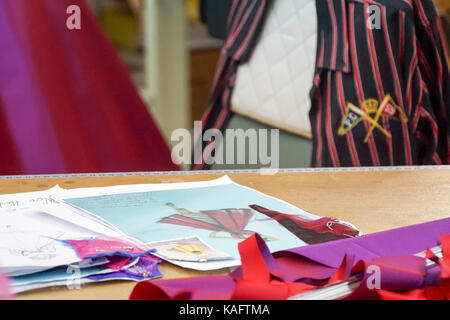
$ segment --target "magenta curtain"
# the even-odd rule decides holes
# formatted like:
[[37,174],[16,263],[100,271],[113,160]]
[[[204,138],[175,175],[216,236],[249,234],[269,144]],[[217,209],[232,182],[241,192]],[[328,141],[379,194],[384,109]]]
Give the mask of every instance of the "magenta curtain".
[[[0,0],[0,174],[29,174],[174,170],[178,169],[171,161],[170,152],[129,77],[127,72],[84,0]],[[81,9],[81,30],[69,30],[65,24],[69,16],[66,12],[68,5],[77,4]]]

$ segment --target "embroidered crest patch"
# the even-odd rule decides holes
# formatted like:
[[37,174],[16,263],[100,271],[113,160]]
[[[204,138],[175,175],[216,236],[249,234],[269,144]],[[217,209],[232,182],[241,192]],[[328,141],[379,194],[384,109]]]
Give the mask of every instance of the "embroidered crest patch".
[[[369,122],[370,128],[364,140],[365,143],[367,143],[375,128],[379,130],[389,138],[393,137],[379,122],[380,118],[384,116],[394,120],[400,121],[404,123],[408,122],[408,119],[400,106],[397,105],[392,97],[388,93],[380,104],[376,99],[367,99],[362,104],[362,108],[356,106],[348,101],[345,115],[342,119],[340,127],[338,129],[338,134],[342,136],[355,127],[363,120]],[[374,117],[370,116],[375,113]]]

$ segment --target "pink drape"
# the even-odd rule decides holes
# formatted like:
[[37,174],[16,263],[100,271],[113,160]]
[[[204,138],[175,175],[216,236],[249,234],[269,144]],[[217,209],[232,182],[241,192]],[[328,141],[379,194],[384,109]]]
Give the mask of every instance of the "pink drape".
[[[28,174],[172,170],[179,169],[172,163],[169,150],[136,90],[126,70],[84,0],[1,0],[0,8],[0,174]],[[69,30],[66,25],[67,7],[74,4],[81,8],[81,30]]]

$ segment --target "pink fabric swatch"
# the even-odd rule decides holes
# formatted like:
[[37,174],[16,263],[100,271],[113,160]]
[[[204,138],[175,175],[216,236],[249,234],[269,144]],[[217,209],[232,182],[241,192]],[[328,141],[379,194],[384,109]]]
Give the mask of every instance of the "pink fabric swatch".
[[13,294],[11,292],[9,286],[7,277],[0,271],[0,300],[11,300],[15,298]]
[[[109,237],[97,237],[92,239],[84,240],[66,240],[65,242],[71,246],[76,252],[78,256],[82,259],[97,257],[102,256],[113,256],[117,255],[132,258],[138,257],[145,254],[149,253],[149,250],[147,250],[140,248],[134,244],[122,239]],[[118,264],[122,264],[123,262],[116,261]]]

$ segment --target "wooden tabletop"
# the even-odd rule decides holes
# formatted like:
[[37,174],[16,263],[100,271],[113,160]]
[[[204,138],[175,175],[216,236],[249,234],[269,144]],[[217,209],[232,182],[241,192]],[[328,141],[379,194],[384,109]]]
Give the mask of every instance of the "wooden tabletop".
[[[370,233],[450,217],[450,167],[441,167],[436,169],[414,170],[346,172],[301,172],[279,173],[275,175],[243,174],[228,174],[233,181],[286,201],[316,215],[333,217],[351,222],[364,233]],[[179,175],[123,176],[92,178],[83,178],[71,177],[38,179],[0,180],[0,194],[45,190],[57,184],[64,188],[93,187],[128,184],[186,182],[210,180],[222,176],[218,174],[181,174]],[[18,299],[127,299],[135,283],[122,281],[108,282],[84,285],[78,290],[69,290],[65,287],[56,287],[37,290],[20,294]],[[226,274],[230,270],[221,270],[213,272],[200,272],[183,269],[163,262],[159,267],[165,279],[213,274]]]

